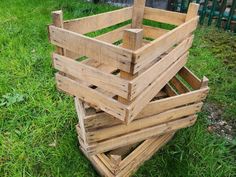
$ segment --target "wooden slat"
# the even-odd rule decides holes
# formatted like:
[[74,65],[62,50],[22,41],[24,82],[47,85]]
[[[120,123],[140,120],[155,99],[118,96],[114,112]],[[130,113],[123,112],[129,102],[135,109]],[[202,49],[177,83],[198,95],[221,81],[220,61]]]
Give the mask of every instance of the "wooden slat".
[[51,43],[58,46],[79,54],[79,55],[83,56],[87,56],[88,58],[96,60],[100,62],[123,70],[129,72],[131,67],[132,55],[132,51],[104,42],[100,41],[96,39],[90,38],[77,33],[72,32],[64,29],[53,26],[49,26],[50,37]]
[[[154,139],[154,143],[153,141],[147,148],[139,147],[125,159],[121,162],[120,167],[122,170],[118,175],[121,177],[127,175],[127,176],[132,173],[146,160],[147,160],[152,157],[152,155],[156,152],[163,146],[173,137],[174,133],[168,133],[164,135],[157,138],[156,138],[150,139],[152,140]],[[141,153],[139,152],[141,149]],[[147,139],[145,142],[148,141]]]
[[[132,161],[138,157],[140,157],[142,155],[143,151],[147,149],[149,147],[154,143],[158,141],[160,141],[160,140],[162,136],[158,137],[152,138],[146,140],[142,143],[133,151],[126,157],[123,159],[120,165],[120,168],[121,170],[131,163],[132,163]],[[163,136],[165,136],[164,134]]]
[[195,74],[191,72],[188,68],[184,67],[179,71],[179,73],[178,74],[185,80],[188,82],[193,89],[199,89],[201,86],[201,80],[196,76],[195,75]]
[[144,14],[144,19],[146,19],[155,21],[165,23],[176,25],[179,25],[185,22],[186,14],[175,12],[168,11],[154,8],[145,7]]
[[141,74],[129,83],[131,84],[130,88],[131,87],[130,99],[132,99],[134,98],[141,93],[144,89],[158,78],[160,74],[166,70],[181,56],[190,48],[192,44],[193,36],[187,39],[182,42],[172,50],[166,55],[148,69]]
[[161,36],[169,31],[169,30],[158,28],[144,25],[143,27],[144,31],[144,37],[155,39]]
[[172,96],[178,95],[178,94],[172,87],[169,83],[165,85],[167,86],[164,87],[164,89],[167,94],[167,95],[171,97]]
[[148,103],[167,83],[170,79],[174,77],[179,70],[186,64],[188,53],[186,53],[182,56],[162,74],[161,74],[159,78],[155,81],[148,87],[131,103],[128,108],[128,115],[126,115],[126,117],[125,121],[128,123],[132,121],[142,110]]
[[92,155],[96,154],[121,147],[125,145],[132,144],[136,142],[139,142],[146,139],[151,138],[149,137],[160,135],[178,130],[183,128],[188,127],[194,124],[196,120],[196,116],[188,116],[190,117],[180,119],[173,121],[166,123],[168,124],[163,124],[159,125],[149,128],[141,130],[137,132],[132,133],[122,136],[108,140],[98,143],[95,144],[97,145],[87,147],[87,151]]
[[[138,116],[136,116],[134,120],[136,120],[145,117],[151,116],[174,108],[177,107],[183,106],[191,103],[198,102],[202,101],[206,96],[208,92],[208,88],[203,88],[205,89],[202,89],[183,94],[158,100],[153,101],[148,104],[142,111]],[[84,120],[84,126],[88,129],[92,129],[107,126],[111,126],[121,124],[123,123],[106,113],[96,113],[98,114],[87,116]]]
[[174,84],[174,86],[176,89],[180,94],[189,92],[190,91],[189,88],[184,85],[182,81],[180,81],[176,76],[174,77],[170,80],[170,82],[173,86]]
[[107,168],[114,174],[117,166],[117,164],[115,164],[103,153],[99,154],[96,155],[106,167]]
[[112,26],[117,24],[131,19],[132,17],[132,13],[133,7],[129,7],[105,13],[104,13],[76,19],[64,21],[64,25],[65,29],[82,34],[83,34],[99,30],[107,27]]
[[205,89],[198,90],[175,96],[162,99],[151,102],[151,104],[143,109],[142,112],[137,116],[140,117],[154,115],[155,113],[159,113],[177,107],[192,103],[201,101],[205,99],[209,89],[207,88],[203,88]]
[[96,39],[100,40],[105,42],[112,43],[116,42],[122,39],[123,35],[125,29],[127,29],[131,28],[131,25],[129,24],[127,25],[126,25],[117,29],[116,29],[112,31],[96,37]]
[[[131,27],[131,25],[130,24],[123,26],[114,30],[98,36],[94,38],[108,43],[112,43],[111,44],[118,41],[122,39],[123,35],[124,29],[127,29]],[[77,59],[81,57],[82,56],[77,53],[67,50],[66,52],[66,56],[73,59]]]
[[97,69],[71,59],[54,53],[53,55],[54,63],[54,67],[58,70],[64,73],[71,75],[80,80],[96,86],[105,90],[123,97],[126,98],[128,97],[128,81],[124,79],[122,79],[114,75],[103,72]]
[[185,106],[183,107],[170,110],[156,115],[134,121],[128,125],[119,125],[92,131],[86,133],[86,138],[89,144],[90,143],[100,141],[105,139],[109,139],[116,136],[136,131],[148,128],[156,125],[163,124],[176,119],[187,116],[192,115],[200,111],[202,106],[202,103],[198,103],[193,105]]
[[102,176],[110,177],[114,177],[113,173],[106,167],[104,163],[102,163],[102,162],[96,155],[90,156],[83,147],[80,147],[80,148],[83,153],[91,162],[95,168],[101,175]]
[[77,81],[77,82],[73,80],[61,75],[57,73],[56,76],[57,86],[59,89],[78,97],[79,98],[84,101],[92,104],[97,106],[102,110],[112,115],[121,120],[124,120],[126,110],[124,105],[113,99],[109,97],[108,97],[94,89],[84,86]]
[[153,41],[141,48],[135,51],[135,61],[136,65],[134,67],[134,73],[138,72],[140,70],[145,67],[148,63],[150,63],[162,54],[168,50],[176,44],[180,42],[186,38],[191,35],[192,32],[196,29],[198,20],[198,16],[181,25],[165,34]]

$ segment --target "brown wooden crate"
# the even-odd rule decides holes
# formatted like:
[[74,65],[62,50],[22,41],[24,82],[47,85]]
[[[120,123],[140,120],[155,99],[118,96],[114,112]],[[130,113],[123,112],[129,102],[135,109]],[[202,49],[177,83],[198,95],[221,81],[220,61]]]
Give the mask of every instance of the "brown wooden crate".
[[[49,38],[52,44],[56,45],[62,52],[57,52],[53,54],[53,59],[54,67],[60,72],[56,75],[57,85],[58,89],[64,91],[81,99],[93,106],[121,120],[127,124],[131,122],[163,87],[172,79],[172,82],[178,82],[180,87],[181,82],[173,78],[179,70],[186,72],[181,69],[186,64],[188,53],[188,49],[191,47],[193,38],[192,33],[195,29],[197,24],[198,18],[195,12],[197,6],[193,5],[194,8],[187,15],[168,11],[149,8],[144,8],[144,3],[134,3],[134,7],[130,7],[110,12],[72,20],[63,21],[62,14],[60,14],[60,25],[56,24],[54,18],[54,25],[49,25]],[[144,37],[150,37],[155,39],[148,43],[143,39],[143,47],[138,39],[140,48],[134,48],[130,46],[126,46],[133,37],[127,38],[127,28],[131,28],[129,24],[94,38],[83,35],[86,33],[102,29],[127,20],[132,18],[133,22],[131,27],[136,28],[143,28],[143,33]],[[153,27],[144,26],[140,23],[143,18],[178,25],[175,29],[169,31]],[[122,38],[122,36],[126,38],[125,44],[116,46],[112,43]],[[91,62],[80,62],[75,59],[84,57],[96,64],[90,66]],[[107,73],[103,68],[113,68]],[[195,86],[198,82],[192,81]]]

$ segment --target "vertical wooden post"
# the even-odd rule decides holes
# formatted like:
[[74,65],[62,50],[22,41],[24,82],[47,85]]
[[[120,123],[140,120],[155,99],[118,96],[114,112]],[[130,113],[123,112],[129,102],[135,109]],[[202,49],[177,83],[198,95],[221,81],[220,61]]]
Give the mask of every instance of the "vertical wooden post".
[[146,0],[134,0],[133,10],[132,17],[132,23],[131,27],[134,28],[142,28],[142,23],[143,19],[144,11]]
[[[63,21],[63,14],[62,10],[58,10],[60,11],[53,11],[52,13],[52,17],[53,25],[55,25],[55,26],[60,28],[64,28]],[[61,55],[65,55],[65,53],[64,49],[60,47],[56,47],[56,53],[60,54]]]
[[200,4],[194,3],[190,3],[187,13],[185,21],[187,21],[197,16],[198,15],[199,5]]
[[[123,40],[123,47],[131,50],[136,50],[142,46],[143,36],[143,29],[126,29],[125,31],[124,29]],[[120,77],[123,78],[130,80],[134,78],[136,76],[134,75],[133,74],[122,71],[120,73]]]
[[208,78],[204,76],[202,80],[201,81],[201,87],[199,88],[204,88],[208,86],[208,82],[209,82]]
[[[143,36],[143,29],[126,29],[125,31],[124,29],[123,40],[123,47],[132,50],[136,50],[142,46]],[[120,73],[120,77],[125,79],[130,80],[134,78],[138,74],[134,75],[132,73],[128,73],[124,71],[121,71]],[[128,100],[125,99],[121,97],[118,97],[118,100],[123,103],[127,104],[129,103]]]

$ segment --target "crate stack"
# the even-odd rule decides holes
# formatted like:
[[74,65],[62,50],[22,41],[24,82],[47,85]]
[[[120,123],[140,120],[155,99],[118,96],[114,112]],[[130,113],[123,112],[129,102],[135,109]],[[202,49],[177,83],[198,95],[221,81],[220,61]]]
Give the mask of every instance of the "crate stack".
[[[151,157],[157,150],[170,140],[177,130],[188,127],[194,124],[197,117],[196,113],[200,111],[208,92],[208,80],[205,76],[200,80],[185,66],[188,56],[188,51],[192,44],[193,38],[193,33],[197,26],[198,18],[197,14],[199,6],[194,3],[190,4],[187,14],[179,13],[145,7],[145,0],[136,0],[133,6],[114,11],[82,18],[64,21],[62,15],[62,11],[56,11],[52,12],[53,24],[49,26],[49,39],[56,47],[56,51],[52,54],[54,68],[58,70],[56,74],[56,80],[58,89],[74,96],[79,122],[76,127],[81,149],[101,175],[110,177],[117,176],[129,176],[145,161]],[[147,19],[145,23],[151,25],[152,21],[170,24],[176,26],[171,30],[164,29],[143,24],[143,19]],[[128,21],[124,25],[103,34],[92,38],[93,32],[101,30],[105,28]]]

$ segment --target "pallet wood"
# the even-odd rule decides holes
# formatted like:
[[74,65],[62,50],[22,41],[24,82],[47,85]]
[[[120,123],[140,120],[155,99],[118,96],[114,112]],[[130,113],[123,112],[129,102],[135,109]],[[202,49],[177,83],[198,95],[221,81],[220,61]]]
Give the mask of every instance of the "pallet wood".
[[151,156],[155,153],[173,137],[174,133],[170,133],[156,138],[153,138],[146,140],[143,142],[131,152],[129,154],[122,158],[118,164],[114,164],[114,162],[112,162],[111,158],[104,153],[103,153],[96,155],[90,156],[81,146],[81,149],[84,154],[92,163],[97,170],[101,175],[102,176],[110,177],[114,177],[114,176],[118,177],[128,176],[134,173],[137,169],[140,166],[147,160],[151,158]]

